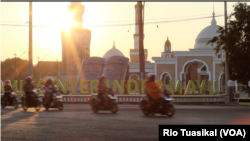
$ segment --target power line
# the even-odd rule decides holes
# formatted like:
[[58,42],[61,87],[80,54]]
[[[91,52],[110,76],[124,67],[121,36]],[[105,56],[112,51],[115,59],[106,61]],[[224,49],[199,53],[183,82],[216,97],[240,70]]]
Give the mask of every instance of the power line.
[[[149,6],[146,7],[148,7],[150,12],[151,12],[151,14],[153,17],[153,19],[155,19],[152,12],[153,11],[151,11]],[[163,40],[163,36],[160,30],[159,29],[157,24],[155,23],[156,24],[159,31],[162,37]]]
[[123,47],[123,49],[126,43],[126,40],[129,33],[130,27],[132,26],[129,26],[129,29],[128,29],[126,37],[124,42]]
[[[143,24],[154,24],[158,23],[159,24],[166,23],[179,22],[186,21],[197,20],[209,18],[212,18],[212,16],[208,16],[206,17],[192,18],[188,19],[174,20],[165,21],[151,22],[147,22]],[[127,24],[111,24],[95,25],[85,25],[85,27],[109,27],[122,26],[126,26],[135,25],[135,23],[131,23]],[[16,26],[27,27],[30,25],[23,25],[7,24],[2,24],[0,25],[7,26]],[[59,27],[57,26],[49,26],[33,25],[33,27]],[[216,15],[218,16],[213,16],[216,17],[220,17],[225,15]]]
[[[209,14],[204,14],[194,15],[186,16],[172,17],[165,18],[151,19],[144,19],[145,21],[156,20],[172,19],[179,18],[187,17],[200,16],[205,15],[209,15],[212,13],[207,13]],[[129,20],[127,21],[107,21],[93,22],[86,22],[89,23],[105,23],[120,22],[130,22],[135,20]],[[14,21],[1,21],[1,23],[3,22],[7,23],[5,22],[9,23],[7,22],[16,23],[23,23],[28,24],[29,22]],[[32,22],[33,24],[36,23],[48,23],[52,21],[45,22],[43,21],[41,22]],[[221,13],[225,13],[223,12],[216,12],[216,14]],[[233,12],[234,11],[231,11],[227,13]]]

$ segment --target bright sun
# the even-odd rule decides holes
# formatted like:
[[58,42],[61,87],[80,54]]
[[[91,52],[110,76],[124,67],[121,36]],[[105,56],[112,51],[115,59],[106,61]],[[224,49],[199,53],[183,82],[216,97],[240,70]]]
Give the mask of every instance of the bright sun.
[[72,26],[76,25],[76,23],[73,19],[73,13],[69,13],[64,17],[64,21],[63,19],[62,23],[60,23],[60,28],[68,32]]

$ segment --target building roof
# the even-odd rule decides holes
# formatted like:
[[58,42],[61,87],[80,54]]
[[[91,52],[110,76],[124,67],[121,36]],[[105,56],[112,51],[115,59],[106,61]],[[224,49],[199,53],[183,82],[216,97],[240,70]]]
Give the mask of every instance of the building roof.
[[217,23],[215,19],[215,14],[213,11],[213,16],[212,18],[211,25],[210,25],[206,27],[202,30],[201,31],[198,35],[196,39],[194,47],[195,49],[208,48],[212,49],[217,45],[215,44],[212,46],[211,44],[207,45],[205,44],[215,36],[217,36],[220,34],[216,33],[219,28],[219,26],[215,23]]
[[169,40],[167,36],[167,39],[165,43],[165,46],[171,46],[171,42]]
[[112,48],[109,50],[104,54],[103,58],[108,58],[112,56],[121,56],[125,57],[122,52],[115,47],[115,43],[114,43]]

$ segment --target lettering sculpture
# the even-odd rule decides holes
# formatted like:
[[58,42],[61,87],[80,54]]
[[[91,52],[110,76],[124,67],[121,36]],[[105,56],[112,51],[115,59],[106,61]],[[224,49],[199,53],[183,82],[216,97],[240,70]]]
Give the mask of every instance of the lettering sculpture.
[[[93,93],[97,90],[97,86],[98,80],[88,80],[84,79],[86,80],[80,80],[80,88],[81,94],[86,94]],[[106,86],[113,89],[113,90],[117,92],[117,94],[122,93],[123,93],[125,89],[124,84],[125,86],[125,81],[124,79],[120,79],[120,84],[113,76],[113,80],[111,84],[109,79],[104,80],[106,81]],[[182,80],[178,80],[175,86],[173,80],[169,80],[169,90],[172,92],[178,92],[181,94],[183,89],[182,88]],[[138,91],[138,85],[137,81],[133,80],[128,80],[127,83],[127,90],[129,94]],[[196,88],[194,84],[193,80],[189,80],[188,85],[183,95],[187,95],[191,93],[189,92],[193,92],[193,94],[197,94],[196,92]],[[59,80],[54,81],[53,83],[57,85],[57,88],[61,88],[64,93],[66,93],[67,89],[67,85],[68,81],[64,80],[64,84]],[[14,89],[16,93],[22,93],[23,80],[22,79],[19,83],[19,90],[18,87],[18,81],[17,80],[13,81],[13,89]],[[216,94],[218,91],[218,82],[215,82],[215,89],[212,89],[212,81],[208,81],[208,89],[205,89],[206,90],[208,90],[210,94]],[[197,80],[199,92],[201,94],[204,89],[204,85],[205,81],[204,81],[200,84],[198,83],[199,81]],[[144,88],[146,88],[145,84],[146,80],[142,80],[140,84],[142,85],[142,89],[141,92],[144,93]],[[37,88],[40,88],[40,85],[44,84],[46,80],[39,80],[37,84]],[[163,82],[160,80],[156,81],[160,86],[161,89],[163,89]],[[72,85],[72,86],[76,84],[77,80],[69,80],[69,81]],[[136,87],[133,91],[132,91],[130,87],[132,83],[134,83]],[[4,91],[3,86],[4,86],[2,81],[1,86],[1,92],[3,93]],[[72,93],[75,92],[75,87],[72,87]],[[40,91],[39,93],[44,93],[44,91]],[[88,89],[83,89],[86,88]]]

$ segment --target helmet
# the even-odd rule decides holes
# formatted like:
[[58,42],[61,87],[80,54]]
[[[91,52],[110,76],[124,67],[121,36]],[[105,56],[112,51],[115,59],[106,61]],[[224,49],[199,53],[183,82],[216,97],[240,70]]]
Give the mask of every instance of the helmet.
[[98,80],[100,81],[105,79],[105,76],[101,75],[103,76],[100,76]]
[[149,77],[147,78],[151,78],[156,76],[155,75],[154,73],[150,73],[146,75]]
[[26,77],[26,81],[27,83],[31,83],[32,82],[32,78],[33,77],[30,76]]
[[10,83],[10,80],[6,80],[5,83],[6,84]]
[[52,82],[52,78],[50,77],[49,77],[45,80],[48,82]]
[[50,77],[49,76],[46,80],[46,81],[50,81],[48,80],[52,81],[52,78]]

